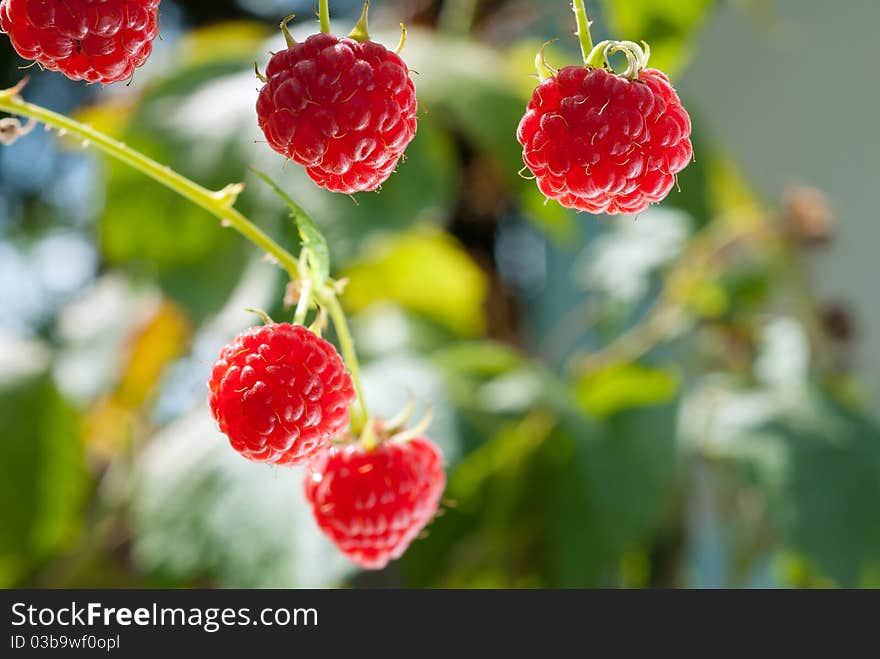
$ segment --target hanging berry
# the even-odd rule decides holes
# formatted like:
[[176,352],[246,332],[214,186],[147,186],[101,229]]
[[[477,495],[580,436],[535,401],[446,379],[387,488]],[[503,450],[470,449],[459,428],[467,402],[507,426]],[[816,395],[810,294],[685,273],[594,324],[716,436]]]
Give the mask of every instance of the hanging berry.
[[[523,159],[544,195],[566,207],[598,214],[641,213],[651,204],[663,201],[675,184],[677,174],[687,166],[693,155],[690,138],[691,120],[664,72],[647,67],[650,49],[630,41],[605,41],[592,47],[583,0],[574,2],[585,66],[570,66],[554,72],[546,63],[541,52],[536,61],[541,82],[534,92],[517,132],[517,139],[523,147]],[[622,52],[628,60],[628,69],[619,75],[611,67],[607,58],[615,52]]]
[[417,429],[399,432],[376,422],[373,427],[377,434],[355,443],[335,447],[320,456],[310,465],[305,481],[305,496],[311,505],[317,525],[351,561],[366,569],[382,569],[389,561],[399,558],[436,514],[445,485],[443,462],[439,449]]
[[303,464],[329,447],[332,439],[348,429],[350,406],[355,399],[355,391],[351,378],[334,346],[303,326],[284,323],[273,323],[244,331],[223,349],[212,371],[209,382],[209,406],[220,430],[227,435],[233,448],[249,460],[288,465]]
[[159,0],[71,0],[63,2],[40,0],[0,0],[0,29],[8,35],[16,51],[24,58],[34,61],[45,69],[61,72],[70,79],[107,84],[131,79],[136,69],[146,62],[152,51],[152,42],[158,34],[158,14]]
[[330,34],[326,0],[322,0],[322,32],[296,44],[287,28],[288,17],[281,25],[289,47],[273,55],[264,75],[257,73],[264,84],[256,106],[259,125],[272,148],[286,158],[304,166],[308,174],[318,185],[331,191],[348,194],[376,190],[391,176],[406,148],[415,136],[417,103],[415,89],[407,67],[398,54],[371,40],[366,26],[369,1],[365,3],[361,19],[349,37],[340,38]]

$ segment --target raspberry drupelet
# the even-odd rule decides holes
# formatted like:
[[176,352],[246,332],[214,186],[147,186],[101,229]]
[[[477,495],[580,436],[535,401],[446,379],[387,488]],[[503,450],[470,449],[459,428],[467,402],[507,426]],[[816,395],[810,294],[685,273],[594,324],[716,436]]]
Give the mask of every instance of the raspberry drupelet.
[[136,69],[146,62],[152,51],[152,42],[158,34],[158,0],[0,0],[0,29],[8,35],[16,51],[25,59],[33,60],[46,69],[63,73],[70,79],[107,84],[130,79]]
[[319,33],[274,55],[268,65],[256,107],[259,125],[272,148],[283,156],[302,165],[315,183],[331,191],[348,194],[376,190],[391,176],[406,148],[415,136],[417,103],[415,88],[406,65],[398,55],[375,42],[341,38],[325,33]]
[[223,348],[209,379],[209,406],[220,430],[227,435],[233,448],[245,457],[254,461],[290,465],[302,464],[329,447],[331,440],[348,428],[349,408],[355,398],[354,386],[342,360],[333,345],[302,326],[279,323],[248,329]]
[[305,494],[313,509],[314,516],[320,528],[351,561],[366,569],[382,569],[389,561],[399,558],[436,513],[445,485],[442,457],[437,447],[425,437],[419,436],[408,441],[389,441],[369,449],[358,443],[334,448],[320,456],[310,466],[305,481]]

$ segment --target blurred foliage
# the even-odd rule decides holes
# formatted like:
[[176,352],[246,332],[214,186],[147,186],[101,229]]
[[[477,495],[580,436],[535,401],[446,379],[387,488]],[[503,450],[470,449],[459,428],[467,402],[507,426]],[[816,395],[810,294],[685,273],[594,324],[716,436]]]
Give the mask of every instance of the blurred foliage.
[[[437,413],[429,434],[442,445],[450,473],[442,513],[401,560],[380,573],[357,574],[315,529],[298,493],[303,473],[248,463],[230,451],[204,408],[204,382],[219,347],[254,319],[243,308],[264,307],[277,319],[289,318],[282,279],[256,250],[194,205],[121,166],[37,133],[0,153],[18,165],[0,161],[1,247],[29,276],[12,286],[18,303],[43,295],[24,331],[18,323],[0,334],[0,585],[312,586],[513,587],[626,586],[863,586],[880,584],[880,429],[863,404],[853,371],[849,317],[837,309],[834,325],[806,279],[816,226],[797,189],[782,204],[757,198],[734,160],[701,127],[698,102],[693,105],[696,160],[679,178],[681,190],[635,219],[580,216],[544,199],[523,177],[515,130],[534,83],[533,57],[543,40],[560,36],[559,26],[539,22],[545,3],[477,3],[430,26],[436,11],[404,17],[405,3],[388,3],[382,15],[408,20],[411,28],[405,52],[420,98],[419,132],[396,173],[378,194],[328,195],[266,147],[252,117],[257,85],[252,68],[284,43],[274,27],[219,2],[209,8],[180,3],[183,19],[207,24],[177,23],[131,87],[83,91],[46,73],[35,76],[77,108],[78,117],[212,188],[245,181],[238,208],[294,252],[302,238],[283,203],[250,170],[264,171],[316,219],[329,244],[334,277],[349,280],[342,301],[353,317],[369,405],[378,414],[394,414],[412,397]],[[596,34],[651,42],[653,65],[679,75],[695,51],[697,34],[717,4],[708,0],[603,1]],[[93,245],[99,266],[71,291],[59,286],[69,254],[37,260],[38,246],[62,227]],[[56,158],[55,186],[14,186],[17,169],[39,157]],[[309,16],[293,25],[298,39],[317,29]],[[567,36],[557,47],[570,55],[577,44]],[[395,44],[397,36],[377,29],[377,40]],[[81,166],[80,178],[60,168]]]
[[62,398],[47,373],[28,374],[15,382],[0,384],[0,462],[4,474],[0,481],[0,505],[3,511],[3,523],[0,527],[0,586],[9,587],[17,583],[38,565],[66,546],[77,531],[89,482],[84,460],[77,412]]
[[483,307],[487,286],[484,274],[453,239],[440,233],[419,230],[401,235],[388,244],[377,243],[367,248],[368,260],[356,262],[343,272],[348,281],[345,299],[346,306],[355,313],[378,301],[393,301],[408,311],[423,315],[459,334],[470,335],[480,333],[485,327]]

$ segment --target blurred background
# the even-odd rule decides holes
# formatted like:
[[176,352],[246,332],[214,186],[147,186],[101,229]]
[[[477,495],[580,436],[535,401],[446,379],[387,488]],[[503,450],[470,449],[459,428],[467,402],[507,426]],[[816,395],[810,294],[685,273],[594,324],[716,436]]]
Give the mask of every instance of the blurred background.
[[[411,29],[403,55],[413,70],[421,104],[419,132],[398,172],[379,193],[348,197],[324,193],[262,143],[253,110],[258,86],[252,66],[283,46],[278,20],[296,11],[295,37],[317,32],[313,0],[164,1],[156,53],[129,86],[85,86],[33,68],[26,99],[74,115],[210,187],[245,180],[240,209],[293,250],[298,239],[280,201],[248,172],[251,166],[269,173],[314,216],[329,239],[336,275],[352,278],[345,297],[366,371],[366,395],[375,414],[394,414],[411,398],[436,412],[430,434],[446,453],[449,481],[442,513],[401,560],[378,573],[358,573],[320,536],[300,495],[302,472],[245,462],[215,430],[205,403],[205,380],[221,345],[257,319],[243,310],[255,306],[283,319],[284,278],[254,248],[202,211],[135,172],[41,128],[0,153],[0,586],[71,587],[585,587],[880,587],[880,307],[877,303],[876,118],[877,2],[805,0],[591,0],[594,38],[649,40],[655,66],[669,72],[693,118],[695,158],[666,202],[636,218],[578,215],[544,202],[534,185],[517,174],[522,164],[514,132],[533,86],[533,56],[543,42],[558,37],[547,56],[557,68],[580,61],[566,0],[375,0],[370,16],[374,39],[393,46],[400,20]],[[9,87],[25,74],[5,36],[0,42],[0,87]],[[334,30],[347,34],[361,9],[355,0],[332,0]]]

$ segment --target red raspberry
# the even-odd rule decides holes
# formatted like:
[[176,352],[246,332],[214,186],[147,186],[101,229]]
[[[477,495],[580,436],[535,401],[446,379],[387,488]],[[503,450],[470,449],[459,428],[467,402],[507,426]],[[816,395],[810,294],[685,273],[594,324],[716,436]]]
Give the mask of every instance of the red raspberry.
[[152,52],[152,42],[158,33],[157,21],[159,0],[0,0],[0,28],[8,34],[16,51],[24,58],[37,61],[44,68],[62,73],[72,80],[83,80],[107,84],[131,78],[136,68],[144,64]]
[[638,213],[665,198],[675,183],[675,174],[685,168],[692,156],[690,119],[665,74],[655,69],[642,69],[636,80],[629,80],[600,68],[570,66],[543,82],[535,91],[518,129],[517,138],[523,146],[523,160],[535,176],[543,194],[567,207],[595,213]]
[[272,148],[287,158],[305,166],[308,174],[318,185],[331,191],[349,194],[376,189],[389,178],[416,131],[416,94],[406,66],[398,55],[375,42],[361,42],[324,33],[319,33],[274,55],[266,68],[267,83],[260,92],[256,107],[259,124]]
[[304,327],[281,323],[252,328],[242,333],[222,349],[218,360],[214,365],[208,385],[210,390],[209,402],[212,413],[221,431],[227,435],[233,448],[249,460],[291,465],[301,464],[329,446],[331,439],[346,430],[349,420],[349,407],[355,399],[354,387],[342,361],[334,346]]
[[311,466],[305,481],[305,494],[320,528],[351,561],[367,569],[381,569],[391,560],[399,558],[409,545],[436,513],[445,484],[442,457],[437,447],[427,438],[420,437],[406,442],[385,442],[370,451],[359,444],[336,447],[318,457]]

